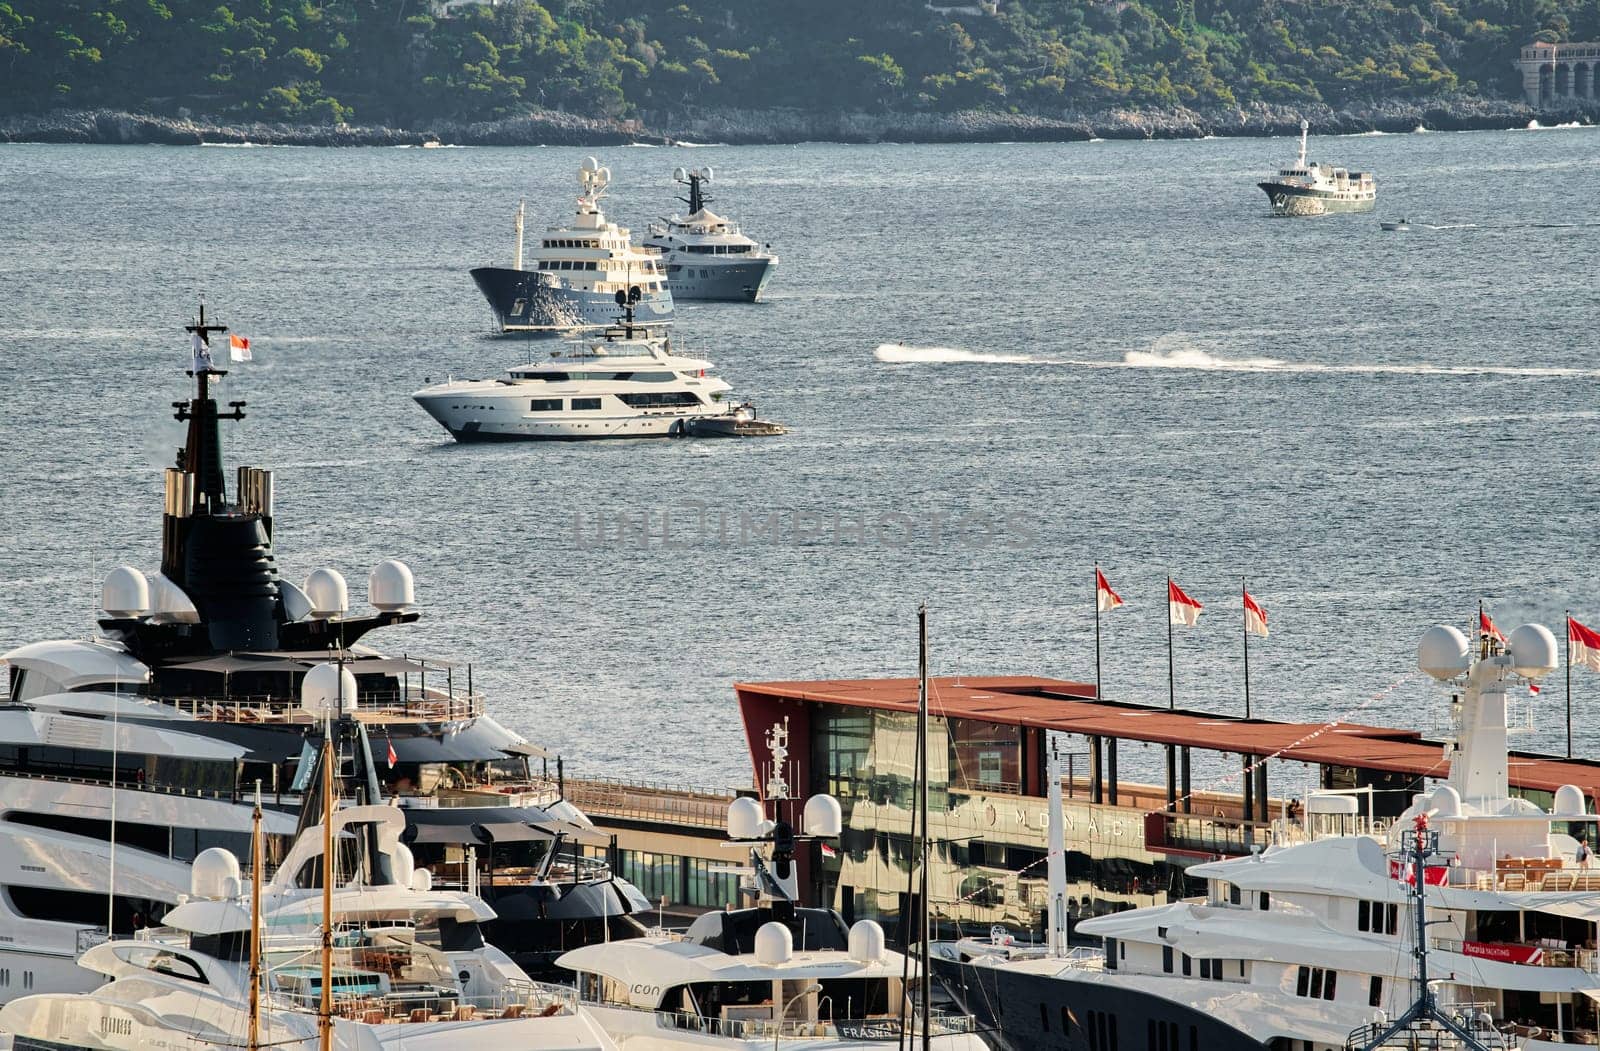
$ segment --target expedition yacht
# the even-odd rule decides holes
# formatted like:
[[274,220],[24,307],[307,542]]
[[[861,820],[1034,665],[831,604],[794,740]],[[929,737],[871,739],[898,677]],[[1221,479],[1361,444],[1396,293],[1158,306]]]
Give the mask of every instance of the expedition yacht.
[[754,419],[753,406],[722,400],[730,385],[720,378],[708,375],[712,362],[675,353],[670,340],[633,321],[638,298],[618,290],[615,298],[624,318],[596,339],[580,339],[542,359],[509,369],[506,378],[449,380],[416,391],[413,398],[458,441],[579,440],[737,434],[740,428],[752,428],[748,433],[782,434],[779,426]]
[[[1595,819],[1577,785],[1558,788],[1549,812],[1508,792],[1507,690],[1547,675],[1560,662],[1554,637],[1541,625],[1523,625],[1504,644],[1484,636],[1475,662],[1466,638],[1455,627],[1432,627],[1418,646],[1421,669],[1448,687],[1454,734],[1445,756],[1449,778],[1413,800],[1389,828],[1363,828],[1354,797],[1322,791],[1307,797],[1308,833],[1284,825],[1280,843],[1250,857],[1195,865],[1188,873],[1208,881],[1206,897],[1081,921],[1076,932],[1103,939],[1103,949],[1066,951],[1064,881],[1050,872],[1050,948],[1041,952],[967,942],[948,947],[939,967],[955,994],[981,1017],[991,1017],[1009,1047],[1308,1051],[1395,1046],[1379,1039],[1395,1019],[1410,1019],[1427,1000],[1482,1047],[1513,1046],[1535,1051],[1574,1051],[1600,1041],[1594,998],[1600,982],[1595,940],[1600,914],[1600,873],[1589,869],[1579,836],[1592,841]],[[1408,839],[1429,825],[1438,836],[1407,866]],[[1404,918],[1413,890],[1425,891],[1425,910],[1411,923]],[[1424,959],[1436,977],[1420,987],[1411,962]],[[1430,1048],[1455,1046],[1435,1027]],[[1059,808],[1059,781],[1052,776],[1052,804]],[[1054,823],[1050,864],[1057,865]]]
[[[174,404],[188,429],[176,466],[167,469],[160,571],[115,568],[105,580],[101,638],[32,643],[6,653],[8,695],[0,703],[0,1003],[24,992],[89,988],[99,980],[74,962],[89,943],[157,922],[189,886],[189,864],[209,846],[240,850],[251,824],[242,798],[259,785],[267,793],[267,854],[276,861],[297,827],[319,714],[302,706],[299,688],[314,666],[334,656],[353,675],[355,686],[336,722],[343,761],[339,773],[346,799],[398,803],[410,849],[438,886],[481,889],[498,913],[485,930],[529,971],[546,972],[558,953],[592,939],[626,938],[644,930],[631,916],[650,904],[592,854],[608,842],[562,794],[562,779],[532,765],[544,753],[485,714],[470,665],[382,654],[362,642],[369,632],[418,620],[412,574],[401,562],[382,562],[367,579],[371,614],[351,613],[345,579],[332,569],[316,569],[301,588],[280,577],[274,551],[273,479],[270,471],[241,466],[233,494],[226,491],[218,421],[244,417],[242,400],[220,411],[213,387],[226,375],[196,357],[194,398]],[[227,330],[206,323],[203,310],[198,324],[185,327],[197,341]]]
[[616,291],[641,290],[637,306],[645,321],[659,325],[670,323],[673,317],[673,297],[657,254],[633,244],[629,230],[608,220],[600,207],[611,180],[611,172],[591,156],[581,165],[576,215],[569,225],[548,227],[533,254],[532,267],[523,269],[525,205],[520,205],[516,214],[514,263],[510,268],[489,266],[472,269],[471,276],[491,307],[498,330],[508,335],[547,336],[608,324]]
[[740,301],[757,301],[779,262],[776,254],[741,232],[738,224],[707,209],[711,196],[703,189],[713,181],[714,171],[708,166],[697,171],[678,167],[673,174],[674,180],[688,187],[689,198],[680,198],[688,207],[688,217],[670,216],[650,225],[643,246],[661,251],[671,291],[676,299]]
[[1302,119],[1299,152],[1293,166],[1282,169],[1257,185],[1268,195],[1274,214],[1285,216],[1313,216],[1337,212],[1362,212],[1372,210],[1375,205],[1376,191],[1374,177],[1369,173],[1355,172],[1339,167],[1326,167],[1307,160],[1307,140],[1309,123]]
[[[456,1049],[463,1040],[488,1039],[498,1048],[550,1051],[613,1051],[614,1045],[578,1005],[571,988],[535,983],[500,950],[484,943],[480,927],[495,915],[480,897],[433,888],[427,870],[418,870],[402,838],[405,818],[392,806],[356,806],[334,811],[331,793],[322,820],[306,828],[270,877],[254,836],[250,877],[244,880],[239,859],[227,849],[210,847],[194,860],[187,899],[167,913],[164,924],[86,948],[80,966],[106,982],[91,992],[31,993],[0,1007],[0,1027],[19,1051],[162,1048],[184,1051],[231,1048],[337,1049],[344,1051]],[[306,677],[306,693],[343,680],[354,689],[349,670],[325,663]],[[315,774],[334,753],[324,747]]]

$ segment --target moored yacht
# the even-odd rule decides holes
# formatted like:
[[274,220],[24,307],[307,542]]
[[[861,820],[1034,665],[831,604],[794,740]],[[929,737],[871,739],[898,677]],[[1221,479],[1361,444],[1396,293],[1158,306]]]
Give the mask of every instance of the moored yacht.
[[640,293],[636,306],[644,322],[664,325],[673,319],[673,297],[657,254],[634,245],[629,230],[608,220],[600,206],[611,181],[610,170],[591,157],[584,160],[579,173],[580,189],[575,217],[568,225],[547,227],[532,255],[532,266],[523,269],[525,206],[518,207],[515,226],[515,254],[512,267],[478,267],[470,274],[492,309],[497,330],[508,335],[547,336],[608,324],[616,292],[638,288]]
[[[196,355],[194,397],[177,405],[188,431],[176,465],[167,470],[159,572],[119,567],[106,577],[99,639],[33,642],[5,653],[6,691],[0,711],[0,1003],[26,992],[90,988],[101,979],[75,964],[88,944],[157,923],[188,889],[190,864],[209,846],[240,850],[251,822],[244,799],[258,784],[267,795],[267,855],[276,862],[301,821],[311,735],[326,714],[305,708],[301,687],[316,665],[338,658],[355,683],[333,721],[340,742],[342,795],[364,804],[397,803],[413,858],[443,887],[483,890],[498,912],[485,928],[527,971],[547,971],[558,953],[583,943],[643,933],[631,915],[649,904],[591,853],[607,843],[538,763],[543,752],[487,715],[469,664],[381,653],[364,642],[369,633],[419,619],[412,572],[399,562],[382,562],[367,579],[371,613],[352,612],[343,575],[320,567],[299,587],[281,576],[273,544],[278,534],[272,472],[243,466],[231,491],[224,472],[219,421],[243,418],[244,401],[219,410],[215,388],[226,376]],[[188,329],[197,341],[225,331],[202,314]]]
[[[670,340],[633,321],[637,299],[620,291],[615,296],[624,318],[597,338],[579,339],[542,359],[509,369],[505,379],[451,380],[418,390],[412,397],[458,441],[575,440],[688,436],[725,422],[731,435],[756,422],[751,405],[723,400],[731,385],[710,374],[712,362],[675,353]],[[750,433],[782,433],[779,428]]]
[[1296,161],[1257,185],[1268,195],[1274,214],[1284,216],[1313,216],[1331,213],[1371,211],[1375,204],[1376,193],[1374,177],[1369,173],[1350,171],[1341,167],[1330,167],[1307,161],[1307,140],[1309,123],[1302,119],[1299,151]]
[[[1447,781],[1418,796],[1390,827],[1363,826],[1354,796],[1323,791],[1307,798],[1308,833],[1283,825],[1281,843],[1251,857],[1196,865],[1189,873],[1207,881],[1206,897],[1082,921],[1076,931],[1103,939],[1102,951],[1067,953],[1052,885],[1051,947],[1038,953],[965,945],[949,953],[940,970],[979,1016],[990,1012],[1008,1046],[1300,1051],[1396,1046],[1384,1037],[1394,1019],[1412,1020],[1426,997],[1476,1044],[1553,1051],[1592,1047],[1600,1038],[1593,995],[1600,982],[1595,946],[1600,873],[1589,869],[1579,836],[1592,840],[1595,819],[1576,785],[1559,788],[1548,811],[1508,791],[1507,691],[1546,676],[1560,660],[1553,635],[1540,625],[1523,625],[1504,644],[1485,636],[1474,661],[1465,637],[1453,627],[1430,628],[1419,647],[1419,666],[1449,689],[1454,736],[1446,751]],[[1426,910],[1412,923],[1405,918],[1420,867]],[[1431,981],[1422,989],[1412,971],[1423,949]],[[1426,828],[1438,835],[1421,846],[1412,838]],[[1436,1028],[1429,1046],[1450,1046]],[[1319,835],[1317,829],[1342,827],[1345,834]],[[1406,856],[1427,857],[1415,867]]]
[[20,1051],[165,1047],[179,1051],[244,1047],[359,1050],[459,1048],[463,1040],[489,1040],[496,1047],[548,1051],[612,1051],[614,1045],[579,1006],[570,988],[535,983],[501,951],[484,942],[480,927],[495,914],[481,899],[463,892],[436,890],[401,841],[405,818],[392,806],[356,806],[331,814],[326,839],[321,822],[308,826],[267,880],[264,867],[243,879],[238,858],[223,848],[209,848],[195,860],[188,899],[168,912],[163,925],[87,948],[80,965],[106,982],[89,993],[31,993],[0,1008],[0,1026]]
[[746,301],[757,301],[780,261],[769,249],[744,234],[736,223],[711,211],[706,205],[712,200],[704,188],[713,181],[714,173],[709,166],[696,171],[678,167],[673,174],[674,180],[687,186],[689,197],[680,199],[688,206],[688,217],[671,216],[649,225],[644,247],[660,250],[671,289],[675,299]]

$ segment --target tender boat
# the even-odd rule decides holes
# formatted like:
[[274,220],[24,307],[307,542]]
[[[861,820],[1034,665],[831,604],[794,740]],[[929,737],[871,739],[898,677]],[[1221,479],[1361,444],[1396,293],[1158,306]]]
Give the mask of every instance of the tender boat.
[[597,339],[577,340],[537,361],[510,369],[504,379],[450,380],[418,390],[412,397],[458,441],[557,440],[567,441],[618,438],[680,437],[698,434],[783,434],[783,428],[754,419],[754,406],[723,401],[731,385],[710,373],[711,361],[676,354],[668,337],[657,335],[633,318],[638,295],[615,294],[623,317]]
[[1307,140],[1309,123],[1302,119],[1299,152],[1294,165],[1279,170],[1275,175],[1257,184],[1269,197],[1274,214],[1284,216],[1313,216],[1331,213],[1370,211],[1375,205],[1376,191],[1374,178],[1370,173],[1354,172],[1341,167],[1329,167],[1307,161]]
[[[1600,871],[1591,868],[1583,836],[1592,842],[1596,819],[1577,785],[1557,787],[1548,809],[1508,791],[1508,695],[1540,680],[1559,666],[1559,648],[1549,629],[1529,623],[1502,637],[1484,631],[1476,652],[1453,626],[1432,627],[1418,646],[1418,666],[1445,687],[1454,734],[1444,757],[1448,779],[1414,796],[1410,807],[1386,827],[1361,814],[1358,795],[1322,789],[1307,796],[1305,826],[1279,821],[1275,845],[1249,857],[1198,864],[1188,871],[1208,884],[1205,897],[1083,920],[1076,932],[1104,940],[1101,950],[1065,951],[1064,879],[1051,872],[1050,946],[1035,952],[962,943],[948,949],[940,968],[959,998],[981,1017],[992,1017],[1008,1047],[1116,1046],[1114,1034],[1158,1033],[1160,1046],[1211,1051],[1472,1046],[1574,1051],[1600,1043],[1596,1001],[1596,926],[1600,921]],[[1422,915],[1405,920],[1419,872],[1427,893]],[[1052,808],[1061,792],[1052,775]]]
[[690,211],[686,219],[675,215],[650,225],[644,246],[661,252],[674,299],[745,301],[757,301],[779,262],[778,257],[742,232],[737,224],[712,212],[706,205],[712,200],[704,188],[714,180],[713,168],[706,167],[696,171],[678,167],[673,174],[674,180],[687,186],[689,196],[682,199]]
[[580,191],[575,217],[568,225],[547,227],[527,269],[523,267],[525,206],[519,204],[515,224],[515,255],[512,267],[478,267],[470,274],[490,305],[498,331],[507,335],[548,336],[606,325],[610,321],[615,292],[638,288],[640,295],[635,305],[643,320],[659,326],[672,322],[673,299],[659,255],[633,244],[629,230],[609,221],[600,207],[611,180],[611,172],[591,156],[584,161],[579,172]]
[[1381,221],[1380,226],[1383,231],[1400,232],[1409,231],[1411,227],[1408,219],[1402,219],[1395,221]]

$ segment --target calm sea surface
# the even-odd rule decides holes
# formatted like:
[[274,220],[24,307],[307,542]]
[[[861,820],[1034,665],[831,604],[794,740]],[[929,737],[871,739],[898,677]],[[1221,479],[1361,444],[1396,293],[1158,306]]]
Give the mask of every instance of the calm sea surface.
[[[424,621],[372,637],[383,648],[470,661],[500,720],[566,754],[577,772],[727,785],[750,777],[731,684],[743,680],[915,674],[915,605],[929,603],[936,673],[1093,676],[1092,566],[1098,560],[1129,604],[1104,620],[1104,678],[1110,697],[1166,702],[1165,574],[1207,604],[1199,628],[1178,631],[1176,683],[1181,707],[1241,712],[1240,576],[1269,609],[1273,636],[1250,647],[1255,712],[1306,721],[1342,716],[1433,730],[1443,698],[1409,672],[1419,632],[1440,619],[1466,627],[1481,597],[1504,628],[1535,618],[1559,630],[1564,610],[1600,625],[1600,356],[1594,279],[1600,271],[1600,131],[1555,130],[1313,139],[1312,158],[1377,172],[1378,213],[1296,222],[1271,219],[1255,180],[1293,156],[1290,139],[1044,145],[610,149],[612,216],[638,230],[671,207],[673,166],[714,164],[719,207],[779,250],[783,264],[763,305],[683,303],[677,337],[793,433],[766,441],[458,446],[408,398],[431,377],[492,374],[548,348],[493,340],[468,267],[511,258],[513,209],[526,196],[532,233],[572,211],[583,151],[563,149],[360,150],[0,146],[0,646],[91,632],[101,577],[118,562],[156,569],[162,469],[181,437],[168,403],[186,395],[184,324],[199,297],[258,348],[223,388],[251,408],[226,434],[229,461],[277,470],[279,567],[293,580],[324,564],[345,572],[358,607],[370,565],[397,556],[415,568]],[[1574,676],[1579,753],[1600,753],[1600,675]],[[1564,748],[1560,676],[1535,703],[1528,748]],[[1375,220],[1403,216],[1438,228],[1384,234]]]

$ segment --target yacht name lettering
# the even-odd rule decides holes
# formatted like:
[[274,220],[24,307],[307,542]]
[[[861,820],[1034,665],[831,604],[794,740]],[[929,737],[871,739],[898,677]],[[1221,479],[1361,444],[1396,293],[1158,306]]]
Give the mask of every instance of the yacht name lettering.
[[1037,519],[1020,511],[1001,514],[955,514],[939,511],[794,510],[758,510],[715,507],[693,499],[674,506],[614,511],[575,512],[572,523],[572,539],[579,549],[618,547],[679,549],[708,546],[875,546],[898,548],[914,545],[1025,548],[1038,544]]
[[641,996],[658,997],[661,991],[661,987],[656,985],[649,985],[636,983],[631,986],[630,993],[637,996]]

